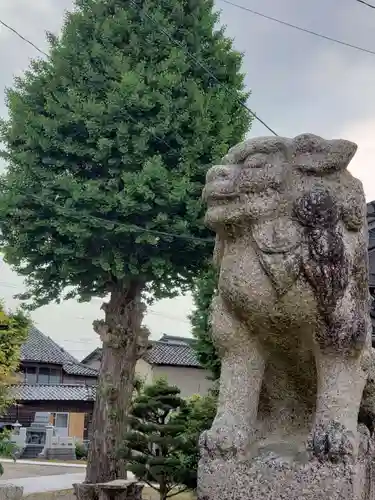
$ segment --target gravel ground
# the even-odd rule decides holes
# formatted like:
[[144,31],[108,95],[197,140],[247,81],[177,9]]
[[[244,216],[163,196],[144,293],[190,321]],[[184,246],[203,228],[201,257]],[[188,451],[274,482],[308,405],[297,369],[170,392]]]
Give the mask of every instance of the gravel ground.
[[42,465],[36,465],[22,464],[15,462],[17,463],[3,463],[4,470],[4,474],[0,478],[0,480],[16,479],[23,478],[42,476],[58,475],[63,474],[69,474],[82,471],[82,469],[78,468],[71,467]]
[[76,500],[76,498],[73,492],[69,491],[59,491],[61,492],[41,493],[24,496],[25,500]]
[[[30,495],[25,497],[25,500],[76,500],[74,493],[67,490],[65,491],[61,491],[59,492]],[[143,496],[143,500],[159,500],[159,495],[155,491],[145,488]],[[194,500],[194,496],[188,493],[175,496],[175,500]]]

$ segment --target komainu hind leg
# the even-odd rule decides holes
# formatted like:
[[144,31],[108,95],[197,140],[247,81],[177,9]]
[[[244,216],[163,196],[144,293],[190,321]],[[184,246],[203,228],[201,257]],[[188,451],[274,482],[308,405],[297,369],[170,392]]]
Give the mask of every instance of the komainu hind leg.
[[361,358],[363,355],[356,356],[352,354],[345,355],[341,353],[336,355],[332,354],[326,354],[319,352],[317,356],[317,366],[318,386],[317,403],[314,427],[309,445],[316,456],[321,460],[329,460],[334,462],[350,460],[357,455],[358,451],[357,447],[358,443],[357,435],[358,417],[363,390],[365,386],[367,375],[366,371],[362,368]]

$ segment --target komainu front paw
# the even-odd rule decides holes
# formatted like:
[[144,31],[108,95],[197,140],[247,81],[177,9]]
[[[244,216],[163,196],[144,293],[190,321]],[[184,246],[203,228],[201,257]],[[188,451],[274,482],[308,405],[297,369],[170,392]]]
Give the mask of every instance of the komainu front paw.
[[321,423],[316,426],[309,441],[308,447],[320,461],[345,462],[353,458],[355,451],[355,435],[338,422],[334,421],[323,423]]
[[231,458],[231,457],[244,455],[247,451],[249,446],[249,437],[247,433],[236,427],[214,425],[211,429],[204,432],[200,435],[199,445],[202,457],[207,457],[211,459],[220,458]]

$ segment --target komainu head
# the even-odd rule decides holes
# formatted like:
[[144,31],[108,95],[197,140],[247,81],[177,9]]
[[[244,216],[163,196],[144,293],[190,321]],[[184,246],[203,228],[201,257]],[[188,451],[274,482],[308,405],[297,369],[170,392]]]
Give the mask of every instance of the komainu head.
[[[340,205],[342,200],[353,191],[357,192],[354,205],[358,207],[358,191],[362,192],[361,184],[347,172],[347,167],[356,152],[357,147],[354,143],[344,140],[327,140],[311,134],[303,134],[291,139],[280,137],[262,137],[248,140],[233,147],[223,159],[221,165],[214,166],[208,171],[202,199],[207,203],[206,224],[216,231],[222,226],[246,224],[272,218],[291,216],[296,199],[303,193],[323,183],[332,190]],[[363,214],[357,214],[361,220]]]

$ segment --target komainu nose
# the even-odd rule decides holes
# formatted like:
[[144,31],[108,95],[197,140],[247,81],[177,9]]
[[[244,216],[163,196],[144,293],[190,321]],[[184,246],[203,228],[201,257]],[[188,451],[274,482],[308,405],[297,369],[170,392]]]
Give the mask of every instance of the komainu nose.
[[228,179],[232,177],[235,169],[236,169],[236,166],[230,165],[216,165],[211,168],[207,173],[206,178],[206,183],[208,183],[217,180],[224,180]]

